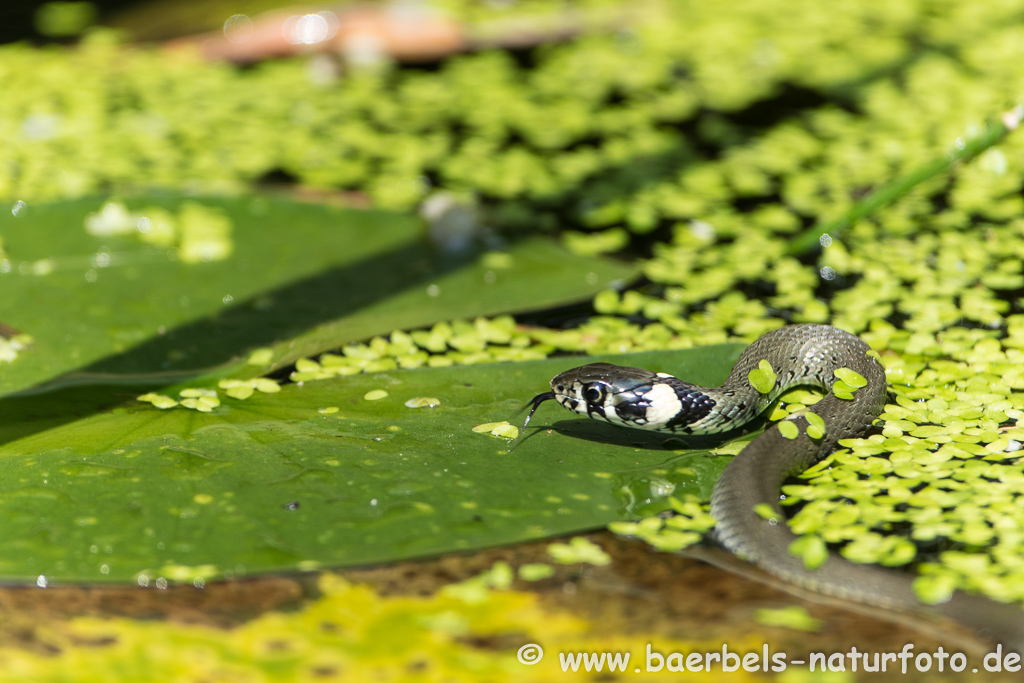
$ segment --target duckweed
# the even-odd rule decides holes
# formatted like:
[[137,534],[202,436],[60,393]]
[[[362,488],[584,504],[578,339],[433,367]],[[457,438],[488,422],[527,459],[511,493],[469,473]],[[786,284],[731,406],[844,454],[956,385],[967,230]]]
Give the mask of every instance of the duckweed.
[[[663,157],[656,180],[696,154],[671,127],[702,116],[701,135],[714,147],[735,141],[739,133],[718,113],[741,110],[791,81],[813,89],[857,81],[901,64],[913,25],[874,3],[841,11],[842,32],[820,31],[821,8],[797,6],[769,14],[749,0],[728,15],[684,6],[647,4],[628,33],[589,36],[572,46],[552,46],[527,71],[506,54],[494,51],[451,59],[435,74],[389,69],[364,71],[356,78],[323,82],[302,59],[266,64],[247,71],[202,63],[196,55],[180,54],[170,61],[160,52],[135,49],[128,60],[110,32],[93,31],[71,58],[56,52],[6,45],[0,56],[12,98],[0,126],[19,136],[0,160],[0,194],[30,198],[83,195],[102,188],[152,184],[236,189],[279,168],[309,186],[362,190],[381,205],[408,209],[433,189],[422,178],[438,178],[450,192],[472,193],[498,204],[492,212],[503,224],[553,223],[552,211],[534,203],[577,185],[582,228],[620,227],[639,233],[652,231],[667,209],[674,214],[715,206],[732,187],[743,193],[764,192],[777,181],[772,173],[799,167],[800,157],[813,152],[803,139],[777,140],[787,158],[764,168],[756,154],[741,154],[726,178],[691,171],[686,181],[698,192],[670,193],[659,183],[629,203],[605,191],[609,183],[634,184],[627,169],[639,159]],[[792,231],[794,219],[770,210],[760,212],[759,223]],[[265,93],[289,91],[291,106],[283,107]],[[749,30],[737,34],[730,24],[745,15]],[[885,33],[872,32],[880,14],[887,20]],[[683,28],[698,38],[682,41],[673,38]],[[941,27],[954,19],[941,14],[932,21]],[[460,3],[461,11],[472,15],[474,3]],[[59,97],[71,87],[76,88],[76,98]],[[558,3],[533,3],[554,10]],[[872,34],[871,46],[858,39]]]
[[913,585],[914,591],[920,601],[926,604],[939,604],[949,601],[955,591],[958,582],[956,576],[949,574],[926,574],[915,578]]
[[507,424],[499,425],[491,431],[491,434],[496,437],[503,438],[507,440],[515,440],[519,434],[519,429],[515,425]]
[[760,518],[770,521],[776,521],[778,517],[772,506],[766,503],[760,503],[754,506],[753,510]]
[[832,388],[832,394],[841,399],[846,400],[853,400],[857,388],[848,384],[841,380],[834,382]]
[[818,536],[812,534],[808,534],[800,537],[791,543],[788,549],[791,554],[802,559],[804,566],[809,569],[815,569],[823,565],[828,558],[828,548],[824,541]]
[[530,563],[519,566],[518,575],[520,579],[531,582],[543,580],[554,576],[555,572],[555,568],[550,565],[542,563]]
[[181,236],[178,245],[178,258],[185,263],[207,262],[224,260],[230,256],[234,248],[231,238],[232,225],[230,220],[222,211],[193,202],[185,202],[181,206],[177,220]]
[[[1015,511],[1024,492],[1024,476],[1013,438],[1020,433],[1020,397],[1002,379],[1013,374],[1012,347],[987,336],[984,343],[969,349],[947,349],[945,358],[938,340],[932,355],[885,360],[894,366],[917,368],[913,378],[904,372],[895,403],[887,405],[882,416],[886,422],[882,434],[840,442],[843,448],[803,475],[810,486],[785,486],[786,504],[802,506],[790,522],[796,532],[820,534],[850,560],[896,566],[914,563],[922,574],[915,585],[923,601],[935,602],[956,587],[980,591],[1002,600],[1024,600],[1024,591],[1013,586],[1016,563],[1011,554],[1021,551]],[[894,525],[909,527],[909,537],[889,535]],[[857,513],[840,520],[835,515],[841,510]],[[940,373],[948,378],[948,384],[935,383]]]
[[755,388],[759,393],[767,395],[773,391],[777,379],[777,375],[773,370],[770,364],[767,360],[763,359],[759,361],[758,368],[751,370],[748,374],[748,380],[753,388]]
[[520,430],[515,426],[506,421],[487,423],[475,426],[472,431],[476,433],[485,433],[495,437],[509,440],[513,440],[517,438]]
[[515,575],[510,565],[506,562],[498,560],[494,563],[491,568],[475,576],[461,582],[448,585],[441,589],[441,594],[446,597],[455,598],[467,604],[477,604],[488,601],[492,590],[508,590],[512,585]]
[[823,624],[821,620],[814,618],[802,607],[794,605],[777,609],[762,608],[755,611],[754,620],[761,625],[786,628],[800,631],[811,632],[820,631]]
[[867,386],[867,380],[860,374],[848,368],[839,368],[834,371],[834,375],[847,386],[852,388],[853,390]]
[[20,353],[32,345],[33,339],[30,335],[24,334],[18,334],[10,337],[4,337],[0,336],[0,363],[9,363],[15,361]]
[[491,319],[480,317],[471,322],[460,320],[438,323],[428,330],[394,331],[387,337],[376,337],[365,343],[348,345],[341,349],[341,353],[325,353],[317,359],[306,358],[298,360],[288,379],[294,382],[306,382],[365,372],[380,372],[398,368],[443,367],[459,364],[470,364],[542,359],[554,350],[555,346],[545,341],[551,332],[546,330],[528,330],[517,328],[514,318],[506,315]]
[[572,538],[568,544],[554,543],[548,545],[548,554],[556,562],[562,564],[569,564],[584,563],[599,566],[605,566],[611,563],[611,557],[598,546],[584,537],[579,536]]
[[87,215],[84,224],[87,232],[96,237],[123,236],[136,236],[142,242],[161,247],[176,247],[176,257],[186,263],[219,261],[228,258],[234,249],[231,240],[232,225],[229,218],[219,210],[192,201],[182,203],[177,214],[173,215],[163,208],[151,207],[138,211],[129,211],[123,203],[118,201],[107,201],[99,211]]
[[241,383],[224,386],[228,383],[223,380],[220,384],[221,388],[225,388],[225,394],[230,397],[240,400],[244,400],[252,396],[255,390],[253,386],[247,383]]
[[798,438],[800,434],[800,431],[797,425],[792,422],[787,420],[783,420],[776,425],[780,435],[789,440],[794,440]]
[[240,400],[244,400],[252,396],[255,391],[263,393],[278,393],[280,390],[280,384],[275,380],[268,378],[257,378],[248,380],[221,380],[218,384],[219,388],[224,389],[227,396]]
[[[43,682],[153,679],[155,670],[165,679],[194,679],[198,676],[217,677],[228,671],[233,679],[246,681],[363,680],[448,680],[508,683],[524,680],[523,667],[516,659],[516,649],[525,642],[542,643],[546,656],[529,676],[541,681],[564,677],[552,652],[597,651],[608,646],[607,626],[544,603],[536,594],[484,585],[477,577],[455,585],[477,584],[460,590],[443,590],[427,596],[382,594],[368,585],[352,583],[337,575],[325,573],[316,578],[316,597],[293,609],[268,611],[229,629],[171,620],[141,620],[122,617],[101,618],[85,616],[43,622],[51,650],[46,652],[9,645],[1,650],[5,660],[14,662],[21,679]],[[666,637],[658,642],[668,652],[712,651],[715,642]],[[643,650],[651,634],[640,632],[616,637],[616,646],[633,653]],[[739,652],[758,651],[761,641],[749,635],[729,644]],[[492,642],[496,635],[515,634],[512,647],[481,648],[479,642]],[[513,572],[497,563],[486,572],[489,581],[499,582]],[[737,681],[755,680],[742,671],[737,674]]]
[[137,400],[141,402],[148,402],[160,409],[165,409],[172,408],[178,404],[178,401],[168,396],[154,393],[147,393],[137,397]]
[[683,501],[671,496],[667,499],[674,516],[666,518],[660,515],[650,516],[636,522],[616,522],[609,525],[611,531],[621,535],[639,538],[661,551],[678,551],[700,542],[707,531],[714,527],[715,521],[710,513],[707,505],[691,500]]
[[259,348],[252,351],[246,361],[248,365],[261,366],[269,364],[273,359],[273,350],[269,348]]
[[214,408],[219,407],[221,403],[216,391],[211,389],[195,388],[187,388],[180,391],[178,400],[168,396],[155,393],[147,393],[137,397],[137,401],[150,403],[155,407],[161,409],[168,409],[180,406],[205,413],[212,412]]
[[411,408],[433,408],[441,404],[441,400],[433,397],[416,397],[405,401],[404,406]]
[[820,416],[813,412],[809,411],[801,413],[809,423],[806,431],[809,437],[816,440],[823,438],[827,431],[826,423]]
[[212,412],[212,410],[221,405],[216,391],[211,389],[193,388],[182,390],[179,394],[178,404],[184,407],[196,410],[200,412]]

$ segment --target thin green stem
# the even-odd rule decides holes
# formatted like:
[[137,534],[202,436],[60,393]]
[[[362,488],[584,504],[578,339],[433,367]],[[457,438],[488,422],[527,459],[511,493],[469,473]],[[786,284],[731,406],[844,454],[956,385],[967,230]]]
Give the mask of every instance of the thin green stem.
[[870,215],[879,209],[892,203],[912,190],[917,185],[937,175],[948,172],[954,165],[971,159],[998,143],[1008,134],[1018,126],[1024,116],[1024,106],[1019,106],[1002,114],[999,121],[990,123],[982,133],[965,141],[960,140],[943,158],[935,160],[916,170],[876,189],[838,218],[826,223],[819,223],[814,227],[795,238],[789,245],[789,252],[793,254],[805,254],[820,246],[827,246],[832,240],[840,238],[858,221]]

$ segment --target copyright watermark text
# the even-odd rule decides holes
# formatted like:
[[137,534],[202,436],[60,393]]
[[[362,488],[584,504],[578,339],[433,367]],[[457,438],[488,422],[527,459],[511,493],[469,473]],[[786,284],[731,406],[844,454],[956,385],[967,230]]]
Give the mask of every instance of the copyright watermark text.
[[[558,652],[558,663],[563,672],[626,672],[631,670],[635,673],[660,672],[781,672],[792,666],[808,667],[810,671],[839,672],[893,673],[962,671],[1021,672],[1021,656],[1015,652],[1005,652],[1001,646],[984,656],[981,662],[971,662],[963,652],[948,652],[940,646],[934,651],[915,651],[914,645],[908,643],[898,652],[864,652],[852,646],[848,651],[831,653],[813,652],[801,658],[791,658],[784,652],[772,652],[766,643],[759,651],[733,651],[725,643],[720,650],[681,652],[659,652],[648,643],[641,657],[632,658],[630,652]],[[542,646],[529,642],[518,649],[517,658],[523,665],[538,664],[544,656]]]

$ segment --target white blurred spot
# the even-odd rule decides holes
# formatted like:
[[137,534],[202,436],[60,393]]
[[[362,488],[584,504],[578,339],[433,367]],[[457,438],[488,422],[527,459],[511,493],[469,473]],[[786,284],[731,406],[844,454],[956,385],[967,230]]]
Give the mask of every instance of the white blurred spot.
[[661,480],[655,480],[650,483],[650,490],[653,497],[660,498],[670,495],[675,491],[676,487],[673,483]]
[[476,208],[466,201],[461,201],[454,194],[442,191],[433,193],[420,204],[419,214],[427,221],[429,238],[435,245],[447,252],[459,252],[471,247],[479,229]]
[[322,86],[334,83],[341,78],[342,72],[340,62],[334,56],[326,54],[316,54],[308,62],[306,68],[307,75],[311,83]]
[[1016,129],[1024,116],[1024,106],[1019,105],[1011,110],[1003,113],[1001,117],[1002,122],[1007,129],[1012,130]]
[[45,276],[50,274],[55,270],[56,262],[52,259],[42,259],[32,263],[30,267],[30,271],[33,275],[40,276]]
[[337,33],[339,21],[334,12],[325,11],[314,14],[296,15],[288,18],[283,25],[283,36],[289,43],[297,45],[313,45],[331,38]]
[[359,67],[372,67],[385,61],[387,53],[384,44],[380,38],[370,33],[357,33],[344,40],[343,53],[346,63]]
[[27,116],[22,123],[21,132],[24,137],[31,140],[47,140],[58,136],[60,132],[61,122],[61,117],[54,115],[36,114]]
[[996,175],[1005,175],[1008,169],[1008,162],[1001,150],[995,148],[991,148],[984,153],[979,160],[980,166],[985,169]]
[[118,202],[109,202],[102,207],[100,211],[88,214],[85,220],[85,228],[91,235],[98,236],[121,234],[128,234],[137,229],[139,220],[139,216],[128,211],[124,205]]
[[230,17],[225,21],[223,30],[226,38],[229,42],[236,44],[246,42],[252,37],[254,30],[252,21],[247,15],[237,14]]
[[705,221],[695,220],[691,220],[689,223],[689,227],[691,234],[699,239],[706,240],[710,240],[714,239],[716,233],[713,225]]

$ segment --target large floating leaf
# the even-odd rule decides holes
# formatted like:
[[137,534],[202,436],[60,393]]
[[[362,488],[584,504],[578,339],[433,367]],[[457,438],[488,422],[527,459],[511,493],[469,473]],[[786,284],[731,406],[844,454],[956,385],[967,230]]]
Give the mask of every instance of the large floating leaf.
[[0,212],[0,238],[11,268],[0,272],[0,323],[31,335],[36,345],[10,364],[0,362],[0,394],[22,389],[71,371],[108,374],[172,372],[216,366],[243,356],[246,349],[278,343],[278,364],[299,355],[315,353],[375,334],[427,325],[440,320],[546,307],[585,298],[613,281],[634,276],[636,267],[574,256],[546,240],[533,239],[509,245],[505,256],[476,258],[439,254],[428,245],[418,221],[407,215],[345,209],[262,198],[186,198],[161,196],[131,200],[128,208],[162,207],[175,211],[187,201],[223,212],[233,223],[233,254],[223,261],[188,263],[168,258],[168,250],[147,247],[135,237],[95,237],[84,231],[83,220],[103,203],[98,199],[30,206],[25,210]]
[[[537,362],[399,371],[287,385],[279,394],[257,394],[243,401],[222,397],[223,404],[208,415],[180,407],[163,411],[133,400],[131,387],[78,387],[45,394],[0,399],[0,519],[0,575],[11,578],[86,581],[205,577],[322,566],[362,564],[507,543],[590,528],[657,510],[668,494],[707,493],[725,462],[702,451],[686,451],[678,440],[574,417],[552,402],[539,409],[528,437],[509,453],[507,441],[471,431],[477,424],[509,418],[527,399],[547,388],[548,379],[581,359],[553,359]],[[665,371],[705,384],[723,381],[738,354],[738,346],[728,345],[686,351],[633,354],[602,359]],[[436,408],[410,408],[406,401],[429,397],[441,400]],[[121,406],[96,413],[95,405],[110,403],[111,394],[121,395]],[[382,388],[388,397],[370,401],[364,395]]]

